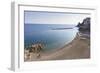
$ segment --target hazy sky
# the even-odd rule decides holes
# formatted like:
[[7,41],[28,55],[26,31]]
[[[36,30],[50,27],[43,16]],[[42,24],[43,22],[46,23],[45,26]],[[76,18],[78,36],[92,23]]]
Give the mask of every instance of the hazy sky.
[[89,14],[80,14],[76,13],[78,14],[72,13],[60,13],[54,12],[56,13],[52,12],[43,12],[29,11],[24,11],[25,20],[24,23],[33,24],[73,24],[77,25],[79,23],[77,22],[82,22],[83,19],[90,16]]

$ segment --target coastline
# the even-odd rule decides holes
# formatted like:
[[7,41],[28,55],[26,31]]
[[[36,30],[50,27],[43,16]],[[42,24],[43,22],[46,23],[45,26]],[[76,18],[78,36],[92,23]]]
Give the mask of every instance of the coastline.
[[84,40],[84,37],[79,35],[78,33],[77,36],[73,39],[75,40],[71,40],[73,41],[63,47],[59,49],[55,49],[49,52],[42,52],[38,53],[41,55],[39,57],[35,57],[39,54],[35,53],[31,53],[30,56],[31,56],[30,59],[25,60],[25,62],[37,61],[41,61],[54,60],[60,60],[75,59],[83,59],[90,58],[90,42],[89,38],[85,38]]

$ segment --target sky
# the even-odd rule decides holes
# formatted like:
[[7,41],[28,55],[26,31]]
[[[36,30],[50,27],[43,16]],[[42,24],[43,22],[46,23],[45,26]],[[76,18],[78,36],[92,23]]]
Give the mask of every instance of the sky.
[[24,17],[25,15],[24,19],[24,23],[27,24],[71,24],[76,25],[79,23],[77,22],[82,22],[84,18],[89,17],[90,17],[90,14],[85,14],[73,13],[69,13],[65,12],[67,13],[55,12],[49,12],[35,11],[24,11]]

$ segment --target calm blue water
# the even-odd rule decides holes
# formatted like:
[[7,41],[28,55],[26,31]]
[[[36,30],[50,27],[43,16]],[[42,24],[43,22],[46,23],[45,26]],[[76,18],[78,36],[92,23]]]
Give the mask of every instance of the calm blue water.
[[[55,49],[63,47],[64,45],[69,43],[70,42],[75,38],[76,34],[78,31],[78,30],[75,26],[71,25],[65,25],[55,24],[57,25],[51,24],[45,24],[47,25],[43,24],[25,24],[24,27],[24,47],[26,48],[31,45],[37,43],[43,43],[45,46],[45,48],[43,49],[48,50]],[[71,29],[57,29],[55,28],[73,28]],[[56,30],[52,30],[55,29],[56,29]]]

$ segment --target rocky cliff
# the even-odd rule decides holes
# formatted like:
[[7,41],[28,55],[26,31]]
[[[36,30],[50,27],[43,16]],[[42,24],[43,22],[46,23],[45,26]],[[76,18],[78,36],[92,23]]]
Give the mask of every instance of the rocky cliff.
[[77,26],[78,28],[79,26],[79,31],[83,33],[87,33],[90,34],[90,18],[88,17],[84,19],[82,23],[79,22]]

